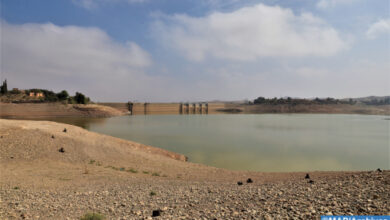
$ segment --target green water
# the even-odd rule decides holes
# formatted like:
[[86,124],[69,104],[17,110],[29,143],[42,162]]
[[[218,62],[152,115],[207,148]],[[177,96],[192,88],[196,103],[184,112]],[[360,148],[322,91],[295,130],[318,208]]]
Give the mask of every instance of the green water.
[[189,156],[190,161],[228,169],[262,171],[305,171],[322,170],[326,171],[347,170],[372,170],[378,168],[389,169],[390,146],[389,141],[389,116],[343,115],[317,114],[258,114],[254,115],[246,114],[222,114],[220,115],[145,115],[127,116],[104,119],[71,119],[67,118],[54,120],[80,126],[89,130],[162,148]]

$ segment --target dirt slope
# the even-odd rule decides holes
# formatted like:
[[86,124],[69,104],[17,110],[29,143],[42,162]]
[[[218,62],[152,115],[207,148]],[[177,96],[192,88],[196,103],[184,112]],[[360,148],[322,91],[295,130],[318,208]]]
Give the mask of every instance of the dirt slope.
[[0,117],[5,118],[27,118],[50,117],[106,117],[117,116],[126,114],[127,113],[111,107],[93,104],[81,105],[75,105],[69,104],[67,105],[59,103],[25,103],[21,104],[7,103],[0,103]]

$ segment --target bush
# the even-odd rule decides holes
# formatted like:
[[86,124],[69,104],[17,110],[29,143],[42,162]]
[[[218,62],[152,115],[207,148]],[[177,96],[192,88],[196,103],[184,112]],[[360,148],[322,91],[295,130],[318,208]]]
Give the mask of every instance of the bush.
[[85,214],[82,218],[81,216],[80,220],[104,220],[105,218],[105,216],[101,214],[97,213],[89,213]]
[[8,92],[11,94],[19,94],[23,93],[19,90],[15,89],[11,90]]
[[136,173],[138,173],[138,171],[132,168],[131,168],[127,170],[127,172]]

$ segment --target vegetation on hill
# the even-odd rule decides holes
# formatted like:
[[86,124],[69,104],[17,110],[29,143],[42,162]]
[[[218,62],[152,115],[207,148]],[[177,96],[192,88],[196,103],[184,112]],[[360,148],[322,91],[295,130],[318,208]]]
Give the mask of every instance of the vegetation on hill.
[[270,99],[262,97],[259,97],[253,101],[253,104],[270,104],[274,105],[281,104],[298,105],[299,104],[354,104],[357,102],[351,99],[347,100],[342,100],[331,98],[319,99],[321,98],[309,99],[301,99],[288,97],[286,98],[274,98]]
[[325,98],[319,99],[321,98],[309,99],[303,99],[287,97],[287,98],[276,98],[267,99],[269,98],[260,97],[256,98],[253,102],[249,102],[249,104],[264,104],[275,105],[282,104],[295,105],[302,104],[306,105],[317,104],[325,105],[330,104],[348,104],[352,105],[357,104],[374,105],[375,106],[386,105],[390,105],[390,96],[381,96],[383,97],[375,96],[369,96],[371,97],[357,98],[338,99],[330,98]]
[[390,105],[390,96],[385,96],[387,97],[374,97],[364,98],[359,101],[367,105]]
[[84,94],[77,92],[76,91],[75,96],[69,96],[68,92],[65,90],[60,91],[62,92],[56,93],[54,92],[49,90],[43,89],[27,89],[29,90],[25,90],[25,94],[28,95],[31,93],[37,94],[38,93],[43,93],[43,97],[41,99],[42,102],[63,102],[71,104],[87,104],[90,102],[90,98],[86,97]]
[[75,96],[70,96],[68,92],[65,89],[58,93],[56,93],[50,90],[34,88],[25,90],[13,89],[8,92],[7,83],[5,79],[0,87],[0,101],[6,102],[21,103],[29,103],[52,102],[59,102],[73,104],[86,104],[90,103],[90,98],[79,92],[75,92]]

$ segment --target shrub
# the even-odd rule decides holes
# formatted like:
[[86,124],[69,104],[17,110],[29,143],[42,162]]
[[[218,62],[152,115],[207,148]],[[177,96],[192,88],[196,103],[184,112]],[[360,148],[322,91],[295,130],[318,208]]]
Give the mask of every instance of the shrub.
[[127,170],[127,172],[136,173],[138,173],[138,171],[132,168],[131,168]]
[[80,220],[102,220],[106,219],[104,215],[97,213],[89,213],[85,214],[82,218],[81,216]]
[[17,89],[12,89],[14,90],[10,90],[9,93],[12,94],[21,94],[22,92],[21,91]]

